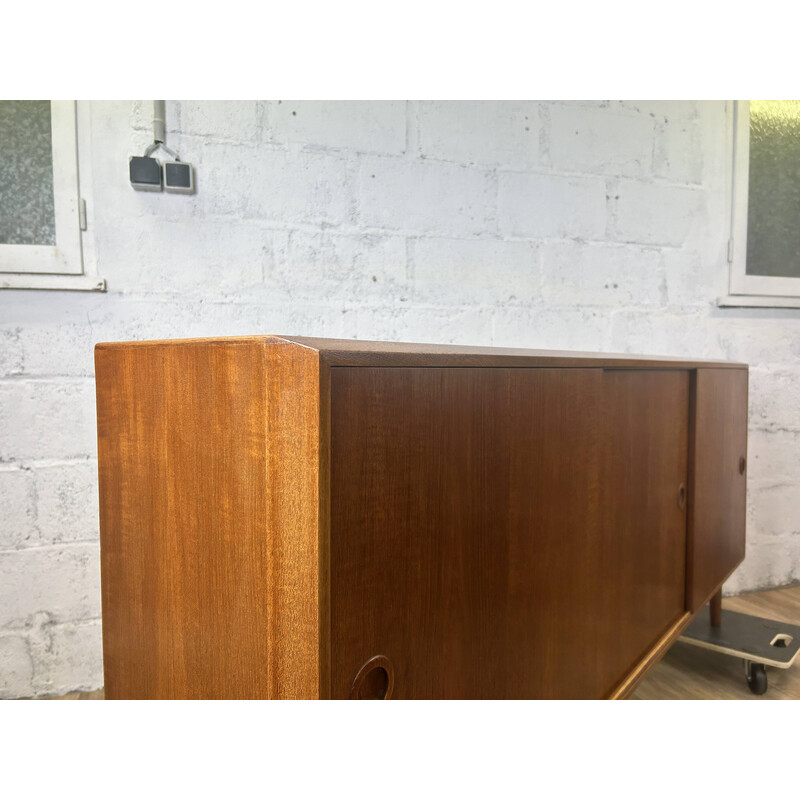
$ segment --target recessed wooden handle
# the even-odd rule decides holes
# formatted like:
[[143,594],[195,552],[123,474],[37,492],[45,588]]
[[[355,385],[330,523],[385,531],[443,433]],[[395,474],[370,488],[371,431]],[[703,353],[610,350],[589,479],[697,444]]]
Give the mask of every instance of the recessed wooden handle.
[[687,494],[685,485],[682,482],[679,486],[678,497],[678,506],[681,510],[685,508],[686,502],[686,498]]
[[359,670],[353,682],[349,699],[370,700],[387,700],[391,698],[394,682],[394,671],[392,663],[386,656],[377,655],[367,661]]
[[746,458],[742,455],[739,460],[739,473],[743,475],[745,473],[746,467]]

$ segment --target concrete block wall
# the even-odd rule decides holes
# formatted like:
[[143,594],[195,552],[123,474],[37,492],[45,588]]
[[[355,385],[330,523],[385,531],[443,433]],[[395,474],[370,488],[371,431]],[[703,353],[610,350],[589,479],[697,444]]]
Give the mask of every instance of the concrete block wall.
[[127,180],[127,159],[151,141],[151,102],[95,102],[81,107],[92,137],[79,156],[92,169],[83,184],[89,219],[85,252],[108,282],[108,294],[0,291],[0,697],[51,694],[102,686],[93,366],[92,347],[97,341],[271,332],[326,336],[642,353],[742,360],[752,364],[747,559],[725,587],[732,593],[800,580],[800,310],[718,309],[714,300],[726,292],[730,196],[730,121],[725,102],[167,102],[169,144],[196,166],[198,192],[193,196],[133,192]]

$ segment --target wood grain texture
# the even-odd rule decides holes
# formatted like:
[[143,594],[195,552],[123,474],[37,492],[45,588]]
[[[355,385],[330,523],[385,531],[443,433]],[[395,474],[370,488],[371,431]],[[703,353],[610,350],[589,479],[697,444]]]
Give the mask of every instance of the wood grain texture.
[[268,600],[265,588],[267,554],[266,453],[264,430],[266,396],[264,348],[238,344],[216,344],[177,348],[96,350],[104,666],[107,698],[220,698],[268,696]]
[[[768,670],[769,688],[765,695],[754,695],[745,685],[741,660],[692,646],[677,641],[642,679],[631,695],[633,700],[700,700],[743,699],[757,701],[784,700],[800,700],[800,665],[796,664],[788,670]],[[726,598],[725,608],[794,624],[800,620],[800,586],[791,587]],[[46,700],[103,700],[103,689],[90,692],[75,692],[64,696],[39,698]]]
[[670,649],[691,621],[693,616],[685,611],[670,628],[658,639],[641,659],[626,675],[622,682],[611,692],[608,699],[617,700],[627,699],[633,694],[639,685]]
[[[642,660],[651,647],[665,647],[661,637],[683,615],[685,596],[686,508],[679,491],[687,484],[689,388],[688,371],[605,371],[604,376],[603,405],[602,517],[604,521],[604,540],[599,557],[604,579],[596,605],[604,607],[599,637],[604,649],[619,655],[627,670]],[[596,616],[590,608],[586,614]]]
[[267,427],[260,433],[267,453],[267,477],[262,490],[268,498],[266,538],[268,542],[266,593],[269,609],[269,697],[285,699],[325,698],[330,696],[329,659],[328,545],[327,518],[328,499],[327,440],[327,372],[315,351],[280,342],[266,345]]
[[315,351],[248,340],[140,348],[96,348],[104,662],[108,698],[242,698],[323,697],[328,696],[327,548],[319,545],[327,504],[326,471],[319,463],[325,456],[326,434],[320,418],[320,364]]
[[693,463],[690,493],[692,500],[690,505],[687,558],[687,608],[694,613],[706,603],[744,558],[745,548],[748,377],[747,370],[730,370],[698,369],[695,376]]
[[685,514],[677,505],[678,484],[685,479],[689,380],[685,372],[606,372],[599,370],[417,369],[332,369],[332,509],[331,536],[332,696],[347,697],[354,677],[369,658],[383,653],[394,665],[394,698],[593,698],[607,696],[683,613]]
[[292,344],[318,352],[322,361],[331,366],[363,366],[404,367],[413,366],[444,367],[509,367],[620,368],[689,369],[701,367],[712,367],[722,369],[744,369],[746,365],[733,362],[720,362],[670,357],[511,348],[369,341],[348,339],[327,339],[297,336],[263,335],[258,336],[211,339],[195,339],[108,343],[101,345],[106,348],[126,347],[192,346],[198,343],[216,343],[229,342],[252,343],[259,342]]

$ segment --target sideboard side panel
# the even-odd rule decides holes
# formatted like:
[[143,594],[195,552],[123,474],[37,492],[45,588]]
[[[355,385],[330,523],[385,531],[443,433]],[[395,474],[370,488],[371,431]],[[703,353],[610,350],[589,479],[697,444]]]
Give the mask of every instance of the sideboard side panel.
[[264,345],[257,343],[198,343],[97,347],[96,356],[100,516],[105,692],[109,699],[262,698],[268,697],[267,600],[265,592],[267,511],[264,488],[266,482]]
[[690,488],[689,535],[687,566],[687,609],[695,613],[722,584],[744,558],[745,550],[748,372],[744,369],[703,369],[696,370],[694,405],[694,429],[692,483]]

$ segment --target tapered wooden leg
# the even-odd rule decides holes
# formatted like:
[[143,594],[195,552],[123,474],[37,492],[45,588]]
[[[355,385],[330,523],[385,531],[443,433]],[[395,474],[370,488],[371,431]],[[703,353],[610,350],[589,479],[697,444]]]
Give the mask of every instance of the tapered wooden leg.
[[712,597],[710,601],[710,623],[712,627],[721,627],[722,601],[722,589],[720,588]]

